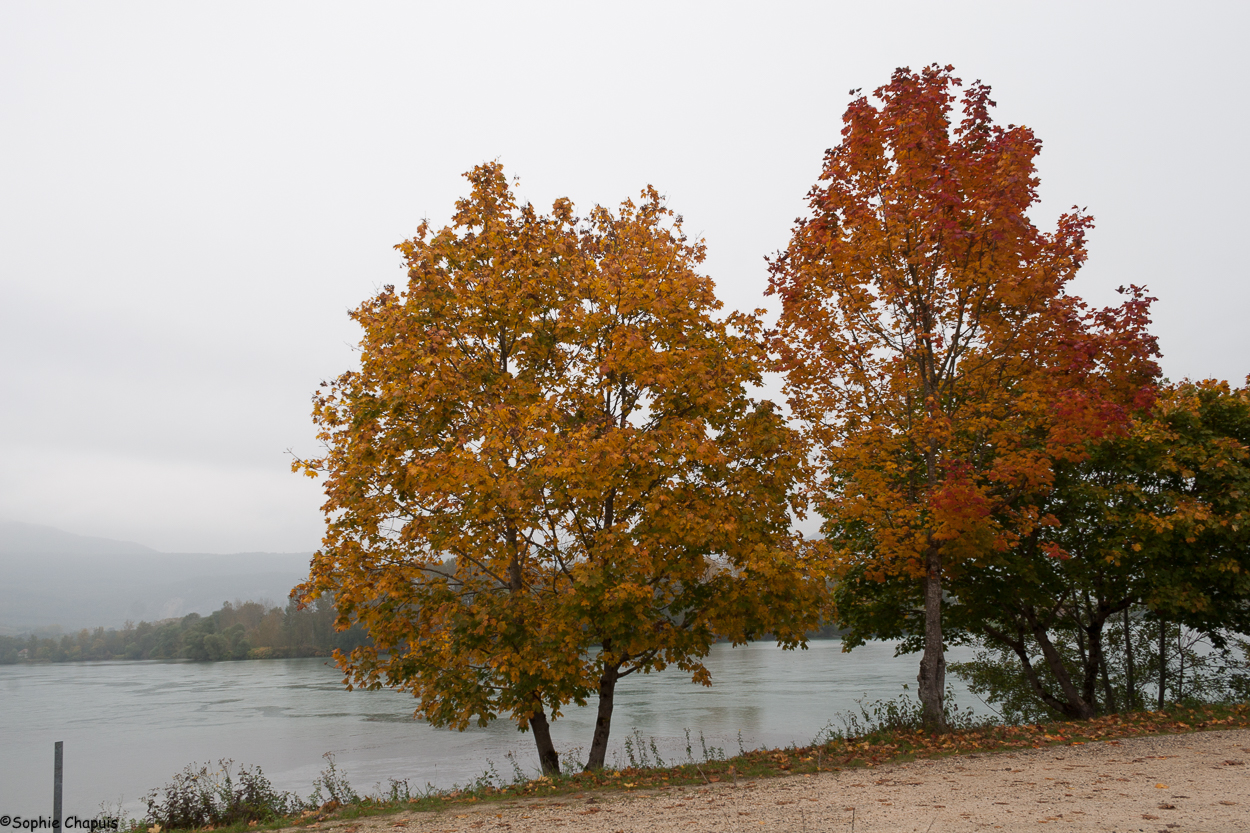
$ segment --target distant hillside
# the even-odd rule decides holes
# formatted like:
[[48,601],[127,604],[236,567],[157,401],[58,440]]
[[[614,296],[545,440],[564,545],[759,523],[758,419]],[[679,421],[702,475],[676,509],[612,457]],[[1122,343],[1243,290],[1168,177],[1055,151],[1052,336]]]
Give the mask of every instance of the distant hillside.
[[48,553],[90,555],[151,554],[157,551],[136,543],[74,534],[47,526],[3,521],[0,525],[0,554],[28,555]]
[[60,625],[67,632],[86,627],[121,627],[125,621],[155,621],[194,612],[206,615],[221,607],[224,601],[266,599],[283,606],[291,589],[306,577],[311,553],[164,554],[135,543],[70,534],[53,528],[21,523],[0,523],[0,634]]

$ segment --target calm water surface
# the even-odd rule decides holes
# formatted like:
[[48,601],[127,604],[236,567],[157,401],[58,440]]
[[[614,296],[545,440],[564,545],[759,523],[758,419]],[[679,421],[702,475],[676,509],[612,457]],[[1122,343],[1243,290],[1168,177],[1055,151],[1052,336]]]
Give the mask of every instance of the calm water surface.
[[[341,673],[320,659],[237,662],[122,662],[0,666],[0,814],[29,816],[51,813],[53,742],[65,741],[65,813],[93,816],[106,801],[138,815],[144,795],[190,763],[230,758],[240,764],[259,765],[278,788],[308,795],[329,751],[358,792],[371,792],[390,778],[407,779],[412,786],[465,784],[483,773],[490,761],[510,780],[509,751],[532,776],[538,767],[531,736],[519,734],[508,720],[462,732],[435,729],[412,718],[413,698],[393,691],[344,691]],[[854,709],[856,698],[887,699],[900,694],[905,683],[914,692],[918,655],[893,658],[893,643],[868,644],[844,655],[838,640],[822,640],[805,651],[783,651],[771,645],[714,646],[707,662],[715,685],[710,689],[694,685],[675,668],[657,675],[628,677],[619,684],[608,761],[623,761],[622,740],[634,728],[655,741],[664,756],[685,759],[685,729],[692,730],[695,757],[700,757],[699,732],[709,745],[736,755],[740,734],[746,749],[809,743],[838,713]],[[595,703],[571,709],[552,727],[561,754],[589,746]],[[963,707],[979,701],[957,686],[956,699]],[[967,658],[953,650],[948,662]]]

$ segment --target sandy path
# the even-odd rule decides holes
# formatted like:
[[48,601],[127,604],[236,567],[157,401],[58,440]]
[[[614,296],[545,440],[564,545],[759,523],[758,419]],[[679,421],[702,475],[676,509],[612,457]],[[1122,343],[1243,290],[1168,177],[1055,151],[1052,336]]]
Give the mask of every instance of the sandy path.
[[488,833],[492,831],[586,831],[590,833],[668,833],[672,831],[796,831],[851,831],[866,833],[1038,830],[1039,824],[1053,824],[1064,830],[1169,833],[1250,831],[1250,730],[1228,730],[1145,738],[924,761],[839,772],[696,787],[677,787],[643,793],[603,792],[452,808],[440,813],[413,813],[320,825],[345,833]]

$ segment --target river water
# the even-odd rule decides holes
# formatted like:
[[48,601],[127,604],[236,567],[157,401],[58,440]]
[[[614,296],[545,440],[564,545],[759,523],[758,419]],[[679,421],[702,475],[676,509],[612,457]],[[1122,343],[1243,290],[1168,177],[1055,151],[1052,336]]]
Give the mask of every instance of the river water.
[[[333,752],[337,767],[360,793],[373,793],[390,778],[406,779],[412,787],[463,785],[482,775],[492,763],[505,780],[514,776],[508,752],[531,778],[538,768],[532,739],[507,720],[461,732],[436,729],[412,718],[413,699],[396,691],[344,691],[341,673],[321,659],[203,663],[153,661],[0,666],[0,814],[28,817],[51,812],[54,741],[64,741],[64,813],[93,817],[104,803],[140,816],[143,796],[190,763],[232,759],[238,764],[259,765],[277,788],[306,796],[325,765],[323,753]],[[738,752],[740,736],[745,749],[807,744],[840,714],[856,709],[856,699],[890,699],[914,688],[918,656],[893,657],[893,643],[872,643],[843,654],[839,640],[819,640],[804,651],[783,651],[772,645],[714,645],[706,663],[714,680],[711,688],[694,685],[678,670],[628,677],[619,683],[608,762],[627,763],[622,741],[635,729],[667,759],[685,760],[688,729],[696,760],[719,747],[729,756]],[[594,726],[594,700],[584,708],[570,708],[552,727],[558,750],[582,759]],[[963,708],[981,703],[956,683],[956,700]],[[948,652],[948,662],[968,658],[959,649]]]

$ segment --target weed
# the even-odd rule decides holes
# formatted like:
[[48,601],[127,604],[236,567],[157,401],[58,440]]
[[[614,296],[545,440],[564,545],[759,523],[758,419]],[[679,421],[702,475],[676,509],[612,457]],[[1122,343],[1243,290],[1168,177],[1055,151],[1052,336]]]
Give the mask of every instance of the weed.
[[359,802],[361,798],[352,788],[344,775],[340,773],[337,769],[332,752],[327,752],[322,756],[327,762],[327,766],[313,782],[313,792],[310,796],[309,803],[315,806],[320,806],[330,801],[343,805]]
[[631,768],[635,768],[638,766],[638,762],[635,756],[631,735],[626,735],[624,742],[624,748]]
[[563,774],[567,777],[572,775],[584,769],[586,763],[581,761],[579,757],[583,747],[575,747],[566,751],[563,755],[561,761],[561,769]]
[[625,752],[631,768],[640,768],[663,767],[663,762],[660,757],[654,737],[650,739],[649,747],[654,756],[654,763],[647,752],[648,744],[638,729],[634,728],[624,739]]
[[474,792],[481,791],[488,791],[497,787],[502,788],[504,783],[497,770],[493,762],[488,757],[487,762],[487,769],[468,786],[462,789],[469,791]]
[[234,762],[224,759],[218,762],[218,769],[210,770],[209,765],[190,764],[163,788],[151,791],[146,797],[147,820],[166,829],[203,827],[266,821],[300,811],[305,806],[294,794],[276,791],[259,767],[240,767],[237,786],[230,770]]
[[725,757],[723,747],[708,746],[705,740],[703,732],[700,730],[700,743],[703,755],[703,759],[705,763],[715,760],[723,760]]
[[512,751],[508,751],[505,755],[505,759],[510,763],[514,775],[513,784],[521,784],[527,782],[528,778],[517,760],[515,755]]
[[658,751],[656,741],[654,737],[651,737],[649,741],[649,747],[653,755],[656,767],[661,768],[666,766]]
[[379,788],[379,794],[382,801],[396,803],[407,803],[413,801],[415,796],[412,793],[407,779],[397,779],[392,777],[388,779],[387,790],[384,792]]

